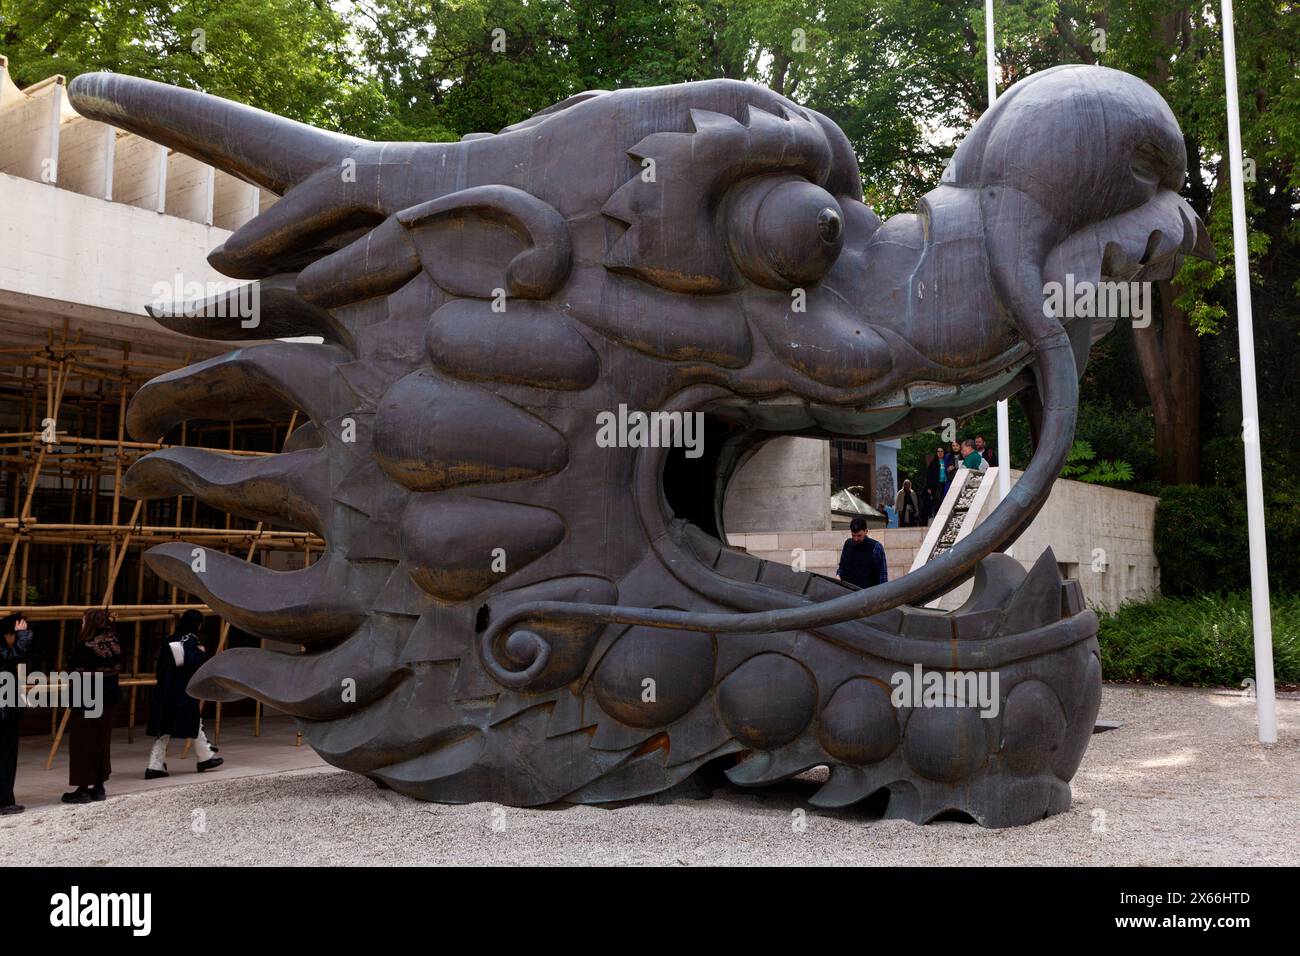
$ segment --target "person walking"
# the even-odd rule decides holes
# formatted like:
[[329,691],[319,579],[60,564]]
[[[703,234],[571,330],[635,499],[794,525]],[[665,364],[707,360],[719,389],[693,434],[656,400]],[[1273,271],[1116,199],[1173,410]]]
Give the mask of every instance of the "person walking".
[[885,552],[881,543],[868,537],[866,522],[862,517],[854,517],[850,523],[850,538],[845,541],[842,551],[837,573],[840,580],[862,588],[867,588],[888,582],[888,577]]
[[929,483],[930,479],[930,471],[934,456],[932,452],[925,454],[924,462],[918,470],[914,484],[920,508],[918,518],[919,525],[925,527],[929,525],[930,519],[934,512],[934,503]]
[[114,624],[108,611],[102,607],[85,611],[79,637],[70,659],[70,668],[83,681],[81,701],[87,702],[86,688],[98,673],[103,678],[95,708],[72,708],[69,722],[70,750],[69,784],[77,789],[62,795],[64,803],[79,804],[106,799],[105,784],[111,774],[111,741],[116,709],[121,697],[119,682],[121,651]]
[[181,617],[177,631],[160,650],[157,666],[157,682],[146,732],[155,738],[145,775],[146,780],[169,776],[165,761],[167,748],[171,738],[193,739],[198,773],[222,766],[223,759],[214,755],[216,749],[210,746],[202,727],[199,701],[185,692],[190,680],[205,661],[206,650],[200,642],[198,631],[202,624],[202,615],[196,610],[187,610]]
[[18,814],[24,812],[24,806],[16,802],[14,790],[19,743],[19,726],[22,712],[17,699],[22,690],[19,684],[19,666],[25,664],[33,643],[33,634],[26,620],[19,614],[11,614],[0,620],[0,671],[14,688],[14,694],[7,707],[4,698],[9,695],[0,695],[0,815]]
[[904,479],[902,487],[895,497],[894,508],[899,515],[899,527],[912,527],[917,524],[920,510],[918,501],[912,487],[911,479]]

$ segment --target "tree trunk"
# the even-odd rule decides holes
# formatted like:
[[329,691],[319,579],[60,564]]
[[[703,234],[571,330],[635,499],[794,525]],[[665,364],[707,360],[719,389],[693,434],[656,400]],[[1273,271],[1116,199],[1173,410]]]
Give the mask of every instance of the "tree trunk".
[[[1152,303],[1150,325],[1133,330],[1136,350],[1147,391],[1152,401],[1154,421],[1154,441],[1160,480],[1165,483],[1200,483],[1200,442],[1199,425],[1201,373],[1199,338],[1189,323],[1187,314],[1175,304],[1180,288],[1170,280],[1157,283],[1159,321],[1156,320],[1156,303]],[[1156,20],[1151,29],[1152,38],[1160,49],[1186,51],[1190,38],[1190,21],[1186,10],[1175,10]],[[1170,75],[1169,60],[1159,57],[1148,82],[1163,94]],[[1189,157],[1189,169],[1193,178],[1199,176],[1194,155]]]
[[1150,325],[1133,330],[1136,352],[1148,392],[1152,401],[1155,429],[1155,444],[1160,480],[1165,483],[1198,484],[1200,474],[1199,415],[1201,376],[1199,340],[1184,311],[1176,305],[1178,287],[1170,281],[1158,282],[1159,296],[1159,322],[1153,316]]

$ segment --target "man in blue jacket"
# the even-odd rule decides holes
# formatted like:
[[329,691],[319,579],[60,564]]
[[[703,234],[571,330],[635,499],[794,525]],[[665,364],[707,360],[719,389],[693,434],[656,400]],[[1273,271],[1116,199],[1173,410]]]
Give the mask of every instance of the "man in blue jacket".
[[881,543],[868,537],[866,522],[862,517],[854,517],[850,524],[850,538],[844,543],[837,573],[838,578],[862,589],[885,583],[888,579],[885,551]]

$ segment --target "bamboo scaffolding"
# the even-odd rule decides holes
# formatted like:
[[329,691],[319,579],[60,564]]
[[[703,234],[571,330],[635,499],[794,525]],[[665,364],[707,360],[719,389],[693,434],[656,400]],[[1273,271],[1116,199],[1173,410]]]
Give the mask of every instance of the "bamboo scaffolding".
[[[51,625],[49,650],[56,670],[63,670],[69,651],[69,622],[75,640],[83,614],[97,608],[107,609],[120,626],[119,635],[130,670],[121,683],[128,692],[127,738],[134,740],[139,688],[153,685],[151,650],[144,645],[168,634],[180,614],[191,609],[210,617],[214,612],[204,603],[145,573],[144,551],[160,542],[184,540],[206,547],[289,568],[325,544],[316,534],[247,523],[185,494],[152,503],[135,501],[127,517],[124,508],[126,471],[136,460],[154,451],[176,447],[200,448],[223,456],[256,459],[277,453],[298,420],[273,422],[184,422],[178,433],[140,442],[128,438],[124,420],[131,396],[142,383],[178,365],[127,349],[84,344],[66,322],[61,336],[51,331],[44,347],[0,347],[0,555],[0,614],[19,613],[32,622]],[[67,715],[50,714],[51,763],[67,727]],[[222,621],[216,646],[224,650],[233,639],[229,622]],[[222,708],[218,704],[214,741],[221,737]],[[256,730],[261,731],[261,707],[255,711]]]

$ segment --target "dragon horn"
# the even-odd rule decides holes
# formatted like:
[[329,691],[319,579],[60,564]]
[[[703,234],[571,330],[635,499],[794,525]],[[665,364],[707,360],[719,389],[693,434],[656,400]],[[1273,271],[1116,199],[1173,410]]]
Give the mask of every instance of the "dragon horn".
[[240,178],[281,194],[325,166],[336,165],[365,145],[366,141],[325,131],[248,106],[199,92],[129,76],[103,72],[78,75],[68,89],[71,105],[83,116],[124,129],[193,157]]

